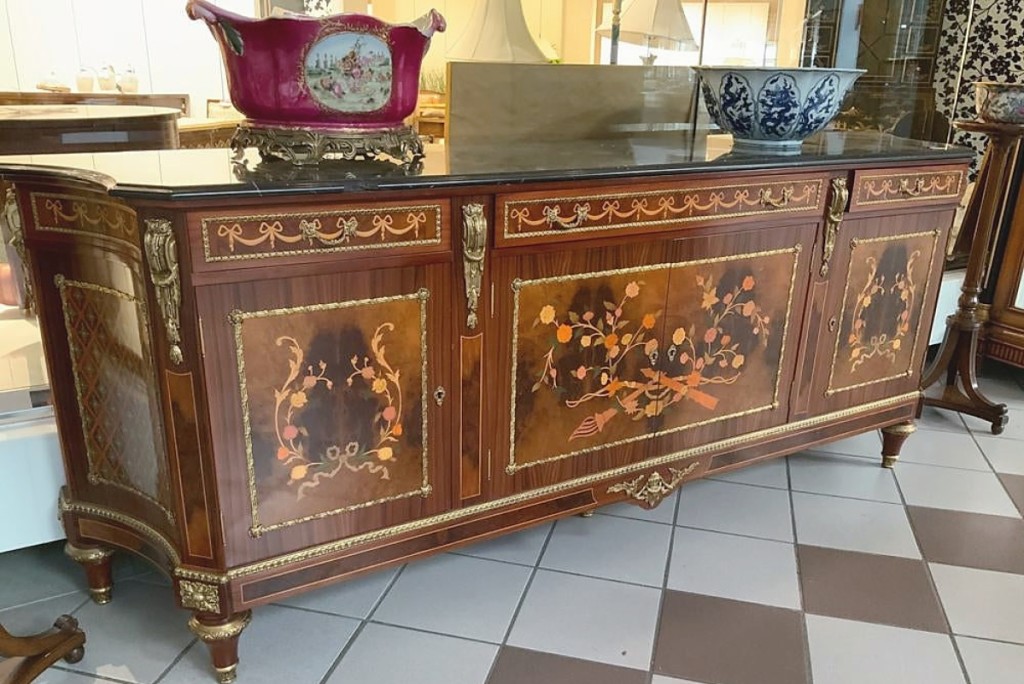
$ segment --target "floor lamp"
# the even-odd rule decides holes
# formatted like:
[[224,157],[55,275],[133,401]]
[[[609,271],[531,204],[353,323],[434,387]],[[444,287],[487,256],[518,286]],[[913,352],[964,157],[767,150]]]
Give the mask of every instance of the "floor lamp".
[[648,66],[652,65],[656,58],[651,49],[657,47],[670,47],[678,49],[684,47],[696,48],[696,43],[684,14],[679,0],[613,0],[611,19],[598,26],[597,33],[610,38],[610,64],[618,64],[619,43],[624,36],[634,42],[645,44],[647,48],[647,55],[641,59]]

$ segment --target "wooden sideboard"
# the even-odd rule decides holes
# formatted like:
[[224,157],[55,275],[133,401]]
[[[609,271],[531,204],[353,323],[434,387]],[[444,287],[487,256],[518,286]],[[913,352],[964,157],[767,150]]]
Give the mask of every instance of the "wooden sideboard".
[[[884,429],[883,465],[892,466],[920,408],[919,376],[939,285],[947,233],[964,184],[968,152],[919,145],[888,153],[881,137],[861,137],[862,154],[694,163],[608,170],[491,175],[430,168],[419,178],[332,180],[325,166],[313,180],[271,186],[261,180],[197,187],[220,150],[165,151],[161,169],[192,167],[195,175],[178,185],[99,174],[98,169],[57,171],[0,164],[0,178],[13,182],[36,289],[69,483],[59,501],[72,557],[84,564],[95,600],[111,599],[110,550],[133,550],[167,570],[179,605],[194,612],[189,626],[208,645],[220,681],[235,677],[238,638],[255,607],[359,573],[623,500],[650,508],[685,482],[865,431]],[[96,155],[124,171],[127,156]]]

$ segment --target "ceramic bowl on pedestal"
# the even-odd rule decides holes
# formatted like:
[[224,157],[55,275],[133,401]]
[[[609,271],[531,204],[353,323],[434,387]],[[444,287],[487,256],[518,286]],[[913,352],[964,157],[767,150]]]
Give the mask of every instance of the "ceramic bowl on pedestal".
[[798,153],[803,140],[824,128],[835,117],[846,94],[864,69],[802,68],[756,68],[704,66],[694,68],[701,76],[701,89],[709,114],[720,127],[733,135],[735,148],[781,153]]
[[1024,84],[1006,83],[1000,83],[988,81],[975,82],[976,111],[978,118],[982,121],[993,123],[1024,124]]
[[383,153],[406,163],[422,156],[422,143],[404,121],[416,108],[421,63],[434,32],[447,28],[443,17],[433,10],[410,24],[390,24],[368,15],[346,14],[319,17],[291,14],[255,19],[228,12],[205,0],[189,0],[187,11],[191,18],[204,20],[219,43],[228,78],[231,100],[236,109],[247,117],[231,142],[236,151],[255,145],[264,158],[282,157],[296,164],[316,163],[324,157],[373,158]]

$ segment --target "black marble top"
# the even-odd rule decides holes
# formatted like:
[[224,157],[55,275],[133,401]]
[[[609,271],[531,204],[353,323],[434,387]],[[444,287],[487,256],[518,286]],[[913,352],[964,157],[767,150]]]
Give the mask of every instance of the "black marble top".
[[248,150],[243,162],[234,162],[228,149],[133,151],[107,153],[0,157],[0,178],[13,178],[27,170],[70,174],[107,185],[113,195],[143,199],[196,199],[223,196],[263,196],[396,189],[421,189],[474,185],[516,184],[544,180],[582,180],[645,176],[649,177],[720,171],[749,171],[843,165],[882,165],[907,162],[936,163],[968,160],[974,153],[969,149],[869,132],[826,131],[809,138],[795,156],[733,149],[732,137],[712,132],[680,130],[623,134],[615,138],[566,141],[483,145],[429,145],[422,165],[411,169],[384,162],[326,162],[314,167],[295,167],[285,162],[261,163],[255,150]]

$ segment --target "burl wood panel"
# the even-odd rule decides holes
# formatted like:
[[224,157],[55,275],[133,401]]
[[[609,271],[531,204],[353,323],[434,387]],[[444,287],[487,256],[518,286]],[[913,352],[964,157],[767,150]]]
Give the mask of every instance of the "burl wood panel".
[[239,311],[232,313],[250,483],[252,523],[250,530],[254,536],[299,523],[430,492],[426,443],[428,390],[427,385],[427,289],[404,295],[257,311]]
[[930,167],[907,169],[872,169],[855,171],[850,204],[850,211],[893,208],[901,204],[941,204],[955,202],[960,196],[966,185],[965,171],[959,167]]
[[508,469],[515,470],[709,422],[726,420],[777,406],[784,331],[791,308],[799,249],[783,250],[515,282],[515,327],[513,379],[513,438]]
[[872,238],[853,238],[840,318],[840,326],[832,357],[832,368],[826,393],[831,394],[911,375],[918,371],[922,340],[927,340],[927,325],[922,316],[925,302],[931,300],[933,272],[932,266],[943,230],[937,228],[931,231],[908,233]]
[[466,499],[481,495],[482,490],[483,438],[482,428],[484,399],[483,392],[483,333],[473,336],[461,336],[461,400],[460,413],[461,447],[460,470],[461,498]]
[[202,464],[202,438],[200,434],[199,419],[195,398],[195,387],[192,373],[178,373],[166,369],[164,375],[169,411],[172,443],[176,456],[182,488],[180,492],[180,509],[184,518],[182,527],[187,551],[189,555],[208,560],[214,560],[212,533],[209,517],[212,509],[206,495],[207,489]]
[[777,180],[758,178],[734,178],[713,184],[707,180],[652,184],[642,192],[633,187],[594,188],[559,194],[536,192],[497,195],[496,210],[500,228],[497,234],[498,246],[568,239],[570,235],[577,239],[589,235],[620,232],[639,233],[725,218],[755,217],[763,215],[821,211],[823,179],[817,176],[791,177]]
[[433,200],[326,206],[312,211],[287,209],[264,211],[257,214],[234,212],[199,216],[202,245],[201,259],[205,263],[228,262],[244,262],[302,255],[328,254],[409,247],[440,246],[449,210],[448,200]]

